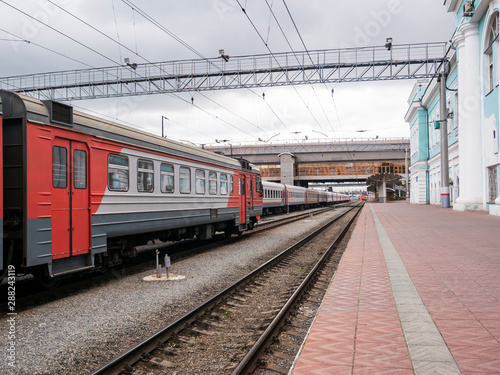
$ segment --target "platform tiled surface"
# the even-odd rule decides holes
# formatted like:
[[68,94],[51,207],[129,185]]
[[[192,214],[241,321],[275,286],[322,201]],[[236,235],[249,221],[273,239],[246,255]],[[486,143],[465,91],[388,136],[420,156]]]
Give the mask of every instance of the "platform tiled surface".
[[[457,212],[439,207],[410,205],[405,203],[367,204],[362,212],[341,263],[293,371],[293,375],[312,374],[500,374],[500,218],[477,212]],[[381,226],[387,237],[384,246],[392,245],[397,259],[389,261],[393,266],[390,277],[379,235]],[[402,282],[405,272],[410,284]]]

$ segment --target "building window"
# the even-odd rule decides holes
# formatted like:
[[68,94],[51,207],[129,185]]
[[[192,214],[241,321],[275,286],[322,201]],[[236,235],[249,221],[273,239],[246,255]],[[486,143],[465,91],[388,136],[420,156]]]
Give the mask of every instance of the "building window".
[[490,23],[488,28],[487,37],[485,44],[486,48],[484,53],[485,55],[485,65],[486,80],[485,78],[486,92],[489,93],[494,89],[496,81],[498,81],[498,77],[495,78],[496,71],[495,70],[495,61],[497,61],[498,51],[498,12],[495,12],[491,17]]
[[116,155],[108,155],[108,186],[109,190],[114,191],[127,191],[129,186],[129,162],[127,157]]

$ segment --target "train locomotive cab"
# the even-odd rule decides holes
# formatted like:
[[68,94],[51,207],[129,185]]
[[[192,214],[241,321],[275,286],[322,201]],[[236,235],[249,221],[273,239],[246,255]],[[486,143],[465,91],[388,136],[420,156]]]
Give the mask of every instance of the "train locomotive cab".
[[18,272],[39,274],[49,279],[77,272],[116,265],[126,258],[132,258],[137,254],[136,247],[155,239],[170,240],[196,237],[209,240],[216,232],[224,232],[229,235],[251,229],[262,214],[262,186],[259,169],[246,161],[237,160],[159,137],[73,110],[70,106],[50,101],[41,101],[22,95],[0,90],[0,98],[3,104],[3,163],[4,245],[12,254],[9,264],[15,265]]

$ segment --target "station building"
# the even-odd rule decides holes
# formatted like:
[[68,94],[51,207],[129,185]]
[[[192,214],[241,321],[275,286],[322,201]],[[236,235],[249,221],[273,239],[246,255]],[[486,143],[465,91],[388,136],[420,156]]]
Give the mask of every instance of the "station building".
[[450,63],[445,68],[447,73],[446,86],[447,113],[442,116],[440,112],[440,84],[437,78],[416,83],[408,101],[409,108],[404,120],[410,125],[410,152],[411,156],[410,177],[410,202],[417,204],[441,204],[441,167],[440,163],[441,145],[440,130],[435,128],[446,119],[448,135],[449,184],[450,202],[455,210],[486,210],[493,215],[500,216],[500,194],[499,117],[500,98],[499,91],[500,74],[499,25],[500,0],[479,0],[474,1],[446,0],[444,5],[449,13],[455,16],[457,29],[452,37],[452,44],[448,56]]

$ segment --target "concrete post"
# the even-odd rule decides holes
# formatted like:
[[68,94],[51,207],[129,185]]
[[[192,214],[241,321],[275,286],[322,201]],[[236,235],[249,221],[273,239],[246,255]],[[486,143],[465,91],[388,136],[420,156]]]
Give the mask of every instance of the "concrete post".
[[290,185],[294,185],[294,176],[295,158],[293,154],[285,152],[279,155],[280,160],[281,178],[281,183]]

